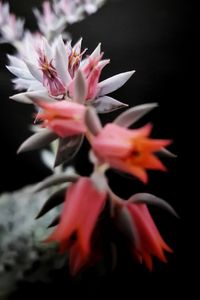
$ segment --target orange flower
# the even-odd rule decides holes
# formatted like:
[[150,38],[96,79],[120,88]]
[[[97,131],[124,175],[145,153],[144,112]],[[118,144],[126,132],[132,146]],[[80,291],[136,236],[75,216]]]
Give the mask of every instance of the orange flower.
[[132,130],[121,127],[115,124],[107,124],[101,131],[97,136],[93,137],[92,142],[92,146],[95,153],[100,161],[106,162],[112,167],[131,174],[137,177],[146,184],[148,180],[146,169],[155,170],[161,170],[165,172],[166,168],[156,156],[155,153],[162,149],[164,147],[170,144],[170,140],[161,140],[148,138],[153,127],[149,124],[139,129]]

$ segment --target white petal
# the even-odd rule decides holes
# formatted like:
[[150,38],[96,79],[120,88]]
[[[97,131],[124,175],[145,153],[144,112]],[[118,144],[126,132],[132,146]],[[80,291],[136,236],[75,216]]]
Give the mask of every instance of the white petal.
[[15,56],[9,55],[7,55],[8,58],[11,65],[11,66],[21,68],[27,68],[26,65],[23,60],[20,59]]
[[26,60],[26,64],[29,70],[33,77],[37,79],[38,81],[42,82],[43,80],[42,73],[40,69],[39,71],[39,67],[37,67],[31,63],[27,61]]
[[42,83],[36,80],[31,80],[29,84],[28,92],[29,91],[39,91],[37,90],[41,91],[39,90],[45,90],[46,92],[46,90],[42,84]]
[[55,66],[59,76],[63,83],[67,86],[71,79],[71,77],[68,71],[68,58],[67,51],[65,47],[64,43],[61,37],[59,37],[57,41],[56,47],[55,58]]
[[53,102],[57,102],[56,100],[48,95],[47,91],[43,90],[39,91],[27,92],[25,94],[30,100],[34,102],[34,103],[38,101],[42,101],[51,103]]
[[122,108],[127,107],[128,105],[117,100],[108,96],[104,96],[92,101],[92,104],[95,108],[98,113],[108,113],[116,110]]
[[24,94],[26,93],[21,93],[14,95],[9,98],[18,102],[29,104],[32,104],[32,101]]
[[99,43],[97,47],[95,49],[90,56],[91,59],[93,59],[97,57],[101,54],[101,43]]
[[85,65],[86,65],[91,61],[89,60],[94,59],[99,56],[100,56],[101,52],[101,43],[98,44],[98,45],[91,55],[89,55],[89,57],[82,60],[80,64],[81,68],[82,69],[83,69]]
[[84,39],[80,38],[78,42],[75,44],[73,48],[75,49],[76,53],[80,54],[81,52],[82,40]]
[[16,91],[17,90],[25,90],[29,89],[32,82],[33,81],[25,79],[19,78],[14,78],[16,79],[12,79],[13,84],[14,83]]
[[33,78],[28,69],[27,70],[25,69],[20,68],[12,66],[6,66],[7,69],[13,74],[17,77],[24,79],[33,79]]
[[107,79],[99,83],[98,86],[99,89],[98,96],[103,96],[112,92],[113,92],[123,86],[130,78],[135,72],[136,71],[128,71],[130,72],[121,73]]
[[32,103],[38,100],[48,102],[55,102],[56,100],[52,98],[48,95],[46,91],[42,90],[41,91],[37,91],[29,92],[22,93],[11,96],[10,98],[16,101],[26,103]]
[[51,48],[47,40],[45,39],[47,38],[43,38],[43,42],[44,52],[47,57],[48,61],[51,61],[53,57],[53,53]]

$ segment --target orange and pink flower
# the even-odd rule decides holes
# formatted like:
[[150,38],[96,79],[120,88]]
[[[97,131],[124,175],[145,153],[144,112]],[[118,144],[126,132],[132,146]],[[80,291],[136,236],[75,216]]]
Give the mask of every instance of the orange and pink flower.
[[158,170],[165,171],[166,169],[162,162],[157,158],[156,153],[164,147],[170,144],[170,140],[165,140],[153,139],[149,138],[150,134],[152,130],[152,126],[149,124],[139,129],[127,129],[119,126],[115,124],[107,124],[100,132],[97,136],[94,136],[91,142],[94,151],[100,161],[109,163],[108,164],[112,167],[131,174],[135,176],[145,183],[147,183],[148,179],[146,170]]
[[79,104],[63,100],[58,102],[50,103],[37,101],[37,105],[43,109],[43,112],[38,114],[37,119],[41,120],[43,121],[42,125],[49,128],[61,137],[63,138],[69,136],[77,135],[86,132],[85,123],[85,113],[86,109],[84,105]]

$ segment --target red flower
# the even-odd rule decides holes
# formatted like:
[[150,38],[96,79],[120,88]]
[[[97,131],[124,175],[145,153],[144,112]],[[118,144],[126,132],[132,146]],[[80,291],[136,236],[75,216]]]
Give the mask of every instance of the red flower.
[[67,192],[65,201],[59,224],[49,237],[47,241],[55,241],[60,243],[61,251],[69,250],[70,259],[70,265],[71,273],[74,274],[78,272],[82,266],[86,264],[91,256],[91,238],[99,216],[104,206],[106,198],[106,192],[100,190],[95,186],[94,182],[89,178],[83,177],[75,183],[70,186]]
[[132,218],[133,224],[135,227],[136,232],[138,241],[136,246],[135,244],[133,251],[137,258],[142,262],[144,262],[149,270],[152,270],[153,266],[152,257],[153,255],[163,262],[167,262],[164,252],[164,250],[169,251],[167,252],[172,252],[171,248],[168,246],[162,238],[152,218],[146,205],[144,204],[136,204],[130,203],[126,205]]

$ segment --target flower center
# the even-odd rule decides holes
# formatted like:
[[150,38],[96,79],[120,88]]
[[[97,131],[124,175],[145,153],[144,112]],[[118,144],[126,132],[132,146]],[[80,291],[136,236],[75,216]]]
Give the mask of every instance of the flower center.
[[39,58],[40,67],[42,71],[45,75],[46,76],[50,79],[52,80],[56,78],[57,78],[57,73],[55,68],[52,63],[52,59],[49,63],[48,61],[46,57],[47,56],[44,56]]

